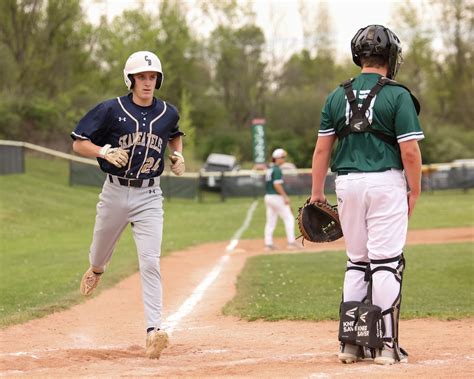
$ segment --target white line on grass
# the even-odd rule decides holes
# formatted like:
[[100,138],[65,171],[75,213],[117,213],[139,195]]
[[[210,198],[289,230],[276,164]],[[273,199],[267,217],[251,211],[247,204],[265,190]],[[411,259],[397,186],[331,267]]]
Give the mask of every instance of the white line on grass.
[[229,244],[226,248],[226,251],[229,253],[233,251],[237,245],[239,240],[240,239],[243,232],[247,229],[250,224],[254,212],[259,202],[255,201],[250,205],[250,206],[247,212],[247,214],[243,224],[242,225],[236,232],[232,238]]
[[218,276],[226,262],[229,260],[229,254],[232,253],[237,245],[242,234],[249,226],[255,210],[258,204],[256,199],[250,206],[247,211],[246,217],[241,227],[236,231],[226,249],[226,254],[221,257],[218,262],[195,289],[192,293],[179,308],[178,311],[168,317],[163,324],[163,329],[165,329],[170,336],[176,328],[178,324],[183,318],[189,314],[201,299],[207,289],[215,280]]

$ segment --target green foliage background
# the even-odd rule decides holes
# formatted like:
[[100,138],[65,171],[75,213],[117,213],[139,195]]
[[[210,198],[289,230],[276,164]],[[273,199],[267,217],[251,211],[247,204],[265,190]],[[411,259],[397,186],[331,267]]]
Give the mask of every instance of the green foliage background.
[[[159,96],[176,105],[186,117],[182,124],[192,131],[186,141],[196,159],[202,160],[211,152],[235,154],[243,162],[252,160],[249,126],[253,117],[267,118],[267,152],[278,146],[285,146],[297,167],[309,167],[319,124],[319,113],[328,93],[344,80],[357,74],[358,68],[352,63],[349,49],[345,61],[337,61],[332,48],[331,36],[336,33],[323,3],[314,8],[316,22],[305,26],[310,37],[304,48],[276,64],[274,54],[261,29],[257,25],[250,3],[228,0],[196,2],[204,21],[209,21],[214,28],[207,38],[198,33],[200,24],[187,21],[185,2],[174,0],[158,1],[154,12],[144,12],[140,9],[128,10],[109,21],[103,18],[98,26],[88,23],[81,0],[2,0],[0,7],[0,138],[24,140],[70,151],[69,134],[84,113],[98,102],[125,93],[122,72],[124,61],[134,50],[154,50],[162,60],[165,78]],[[474,85],[473,40],[474,11],[468,0],[427,0],[423,3],[429,12],[420,11],[407,0],[399,2],[394,8],[391,27],[402,39],[405,62],[397,79],[411,88],[422,104],[421,121],[427,137],[421,145],[425,163],[448,162],[456,158],[472,158],[474,108],[469,104]]]

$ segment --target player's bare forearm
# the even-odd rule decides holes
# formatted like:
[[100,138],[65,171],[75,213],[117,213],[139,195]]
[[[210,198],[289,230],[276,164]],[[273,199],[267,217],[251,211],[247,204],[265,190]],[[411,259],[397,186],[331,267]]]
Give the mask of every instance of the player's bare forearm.
[[85,157],[91,158],[95,158],[100,156],[100,151],[101,147],[97,145],[96,145],[89,140],[75,140],[73,143],[73,150],[78,154]]
[[182,137],[180,136],[178,136],[169,141],[169,146],[171,150],[171,152],[178,151],[176,152],[182,153],[183,151]]
[[312,161],[312,184],[311,201],[325,201],[324,189],[325,181],[329,165],[331,155],[332,147],[336,138],[335,136],[326,136],[324,137],[319,137],[316,143]]
[[421,187],[422,161],[420,149],[416,140],[411,140],[400,143],[401,156],[407,181],[410,191],[408,196],[409,216],[411,216],[418,198],[421,192]]

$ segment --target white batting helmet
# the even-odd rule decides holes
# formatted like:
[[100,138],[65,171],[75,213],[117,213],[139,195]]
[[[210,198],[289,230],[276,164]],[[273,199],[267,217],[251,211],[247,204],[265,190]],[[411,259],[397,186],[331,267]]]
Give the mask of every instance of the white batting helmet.
[[132,75],[137,73],[150,71],[159,73],[156,84],[156,89],[159,89],[161,87],[163,80],[163,75],[161,62],[157,56],[153,53],[149,51],[139,51],[130,55],[125,64],[124,70],[123,71],[125,84],[129,90],[133,88],[134,82]]
[[272,156],[273,159],[284,158],[287,156],[287,152],[283,149],[282,148],[278,148],[273,151]]

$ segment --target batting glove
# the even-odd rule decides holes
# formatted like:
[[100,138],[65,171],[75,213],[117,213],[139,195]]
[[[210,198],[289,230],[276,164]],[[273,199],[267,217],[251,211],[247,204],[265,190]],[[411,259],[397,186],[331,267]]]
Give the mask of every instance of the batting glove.
[[184,159],[183,155],[179,152],[175,151],[174,153],[168,156],[172,164],[171,165],[171,170],[175,175],[180,176],[184,174],[185,170],[185,166]]
[[128,162],[129,157],[128,156],[128,151],[123,149],[120,147],[116,148],[112,148],[109,143],[101,148],[99,152],[99,156],[115,166],[119,168],[124,167]]

